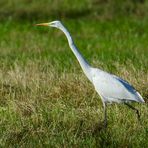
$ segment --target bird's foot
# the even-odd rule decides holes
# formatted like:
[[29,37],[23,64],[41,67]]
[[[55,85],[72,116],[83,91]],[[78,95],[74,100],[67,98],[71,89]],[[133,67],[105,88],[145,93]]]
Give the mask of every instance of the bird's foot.
[[137,116],[138,121],[140,121],[140,114],[138,110],[136,110]]

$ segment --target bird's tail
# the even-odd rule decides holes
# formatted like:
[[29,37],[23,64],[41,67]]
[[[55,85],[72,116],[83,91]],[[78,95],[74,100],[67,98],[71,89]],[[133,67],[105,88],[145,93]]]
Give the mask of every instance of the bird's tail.
[[138,98],[138,102],[144,103],[145,102],[141,95],[140,96],[139,92],[136,92],[138,97],[137,100]]

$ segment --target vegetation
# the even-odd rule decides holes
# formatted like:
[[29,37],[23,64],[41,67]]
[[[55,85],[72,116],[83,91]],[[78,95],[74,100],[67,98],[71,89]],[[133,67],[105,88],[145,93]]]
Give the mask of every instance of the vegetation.
[[[148,148],[148,143],[147,139],[148,135],[148,47],[147,41],[148,37],[148,23],[146,15],[147,1],[137,1],[137,3],[127,1],[123,2],[121,6],[117,5],[117,0],[102,2],[104,1],[92,1],[85,0],[83,3],[77,0],[75,2],[63,1],[55,1],[51,3],[51,1],[33,1],[22,0],[20,3],[18,0],[10,1],[1,0],[1,4],[0,17],[2,21],[0,25],[0,98],[0,147],[143,147]],[[85,57],[91,64],[106,71],[113,73],[129,81],[142,95],[147,103],[143,104],[133,103],[133,105],[141,111],[141,119],[139,123],[134,112],[122,104],[116,104],[108,105],[108,128],[104,129],[102,125],[103,117],[103,112],[101,100],[91,84],[84,75],[77,61],[68,46],[67,41],[62,32],[51,28],[36,27],[31,24],[35,23],[39,23],[44,20],[48,21],[60,18],[70,31],[74,39],[76,44]],[[47,2],[52,5],[46,5]]]

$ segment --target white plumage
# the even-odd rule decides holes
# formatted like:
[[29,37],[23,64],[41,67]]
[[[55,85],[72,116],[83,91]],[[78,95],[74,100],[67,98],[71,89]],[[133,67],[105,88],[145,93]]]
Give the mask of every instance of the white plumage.
[[57,28],[64,32],[68,40],[69,45],[71,49],[76,57],[83,71],[89,80],[91,81],[102,100],[104,108],[104,125],[106,128],[107,124],[107,119],[106,108],[106,104],[109,103],[115,102],[120,103],[124,102],[127,106],[136,111],[139,119],[140,115],[137,109],[127,103],[132,101],[137,102],[144,102],[144,101],[141,95],[127,82],[119,77],[108,73],[99,69],[91,67],[85,60],[76,47],[70,34],[68,31],[60,21],[52,21],[54,22],[37,24],[35,25],[42,26],[48,26]]
[[92,68],[91,73],[92,71],[92,78],[95,89],[100,95],[102,97],[103,101],[107,103],[118,102],[118,103],[123,102],[135,101],[138,102],[144,102],[143,98],[141,96],[129,83],[122,79],[116,76],[103,71],[95,68]]

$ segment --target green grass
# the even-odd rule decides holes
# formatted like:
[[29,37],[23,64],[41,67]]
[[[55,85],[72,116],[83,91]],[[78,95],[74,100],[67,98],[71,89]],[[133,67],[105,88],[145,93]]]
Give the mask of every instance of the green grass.
[[108,105],[108,127],[106,130],[102,128],[103,114],[102,104],[100,99],[93,87],[84,75],[76,59],[68,46],[66,39],[61,31],[51,28],[36,27],[29,23],[22,23],[10,21],[4,22],[0,24],[0,30],[1,34],[0,39],[0,112],[0,146],[3,147],[144,147],[148,147],[148,104],[148,49],[147,43],[148,35],[148,22],[144,19],[124,18],[114,19],[109,21],[105,20],[99,21],[97,20],[91,21],[85,19],[77,19],[73,20],[63,19],[63,21],[71,33],[78,47],[88,61],[94,66],[122,77],[134,85],[135,88],[141,93],[147,104],[132,104],[140,110],[141,114],[141,121],[138,123],[135,113],[122,104],[118,104]]

